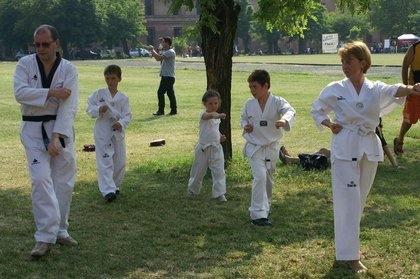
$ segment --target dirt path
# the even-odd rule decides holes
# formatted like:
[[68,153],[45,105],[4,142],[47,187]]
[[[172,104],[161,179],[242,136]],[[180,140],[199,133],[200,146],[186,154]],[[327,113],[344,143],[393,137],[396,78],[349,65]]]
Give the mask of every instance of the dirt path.
[[[270,72],[281,72],[304,73],[313,73],[321,75],[342,75],[341,66],[331,65],[307,65],[285,64],[272,64],[250,63],[233,63],[233,71],[243,71],[250,72],[256,69],[265,69]],[[111,62],[108,60],[73,61],[71,61],[77,65],[93,64],[102,65],[106,65],[111,63],[115,63],[121,66],[136,67],[159,68],[160,64],[152,60],[148,61],[146,60],[126,59],[128,60],[115,60],[115,62]],[[378,66],[374,66],[369,69],[368,74],[377,76],[378,75],[382,77],[390,77],[399,78],[401,75],[401,67]],[[190,69],[205,70],[204,62],[180,62],[176,62],[176,67],[179,69],[185,68]]]

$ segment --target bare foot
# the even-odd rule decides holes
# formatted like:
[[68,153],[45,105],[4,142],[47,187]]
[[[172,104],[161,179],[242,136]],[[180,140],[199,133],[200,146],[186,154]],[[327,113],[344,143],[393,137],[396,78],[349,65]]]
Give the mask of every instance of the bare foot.
[[359,261],[361,260],[353,260],[349,261],[346,261],[345,264],[351,269],[357,273],[362,273],[367,271],[367,268]]

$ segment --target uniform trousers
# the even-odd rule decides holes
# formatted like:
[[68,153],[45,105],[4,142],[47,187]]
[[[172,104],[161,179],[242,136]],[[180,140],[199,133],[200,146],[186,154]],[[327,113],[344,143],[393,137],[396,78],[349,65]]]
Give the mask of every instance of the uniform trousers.
[[344,160],[333,159],[331,168],[332,174],[332,187],[333,197],[334,219],[335,244],[336,248],[336,260],[356,260],[360,259],[359,250],[360,252],[360,242],[359,238],[360,232],[360,223],[364,207],[366,203],[367,197],[375,178],[378,162],[376,161],[368,161],[366,155],[363,155],[360,161],[355,162]]
[[250,159],[250,162],[253,175],[253,181],[251,199],[251,205],[249,209],[251,219],[253,220],[263,218],[268,218],[268,214],[269,215],[272,197],[272,190],[274,182],[273,173],[274,175],[275,169],[273,163],[262,158],[257,154],[263,150],[261,149],[254,154]]
[[95,148],[96,160],[98,176],[98,183],[99,189],[102,195],[105,196],[110,193],[115,193],[119,188],[122,182],[125,175],[126,159],[126,152],[125,139],[117,139],[114,135],[111,139],[107,139],[95,138]]
[[64,238],[69,236],[67,230],[69,225],[68,221],[73,190],[76,178],[76,163],[73,143],[66,139],[66,148],[61,149],[59,154],[55,157],[51,157],[44,147],[41,134],[40,123],[25,123],[26,127],[21,133],[21,139],[26,151],[29,172],[31,176],[32,186],[32,204],[34,217],[37,229],[34,236],[37,242],[55,243],[57,237]]
[[199,194],[202,186],[202,181],[206,173],[208,168],[210,168],[212,176],[212,197],[216,198],[226,193],[226,182],[224,166],[224,158],[222,146],[219,143],[215,146],[212,145],[204,149],[202,145],[198,144],[195,149],[195,156],[193,164],[190,173],[190,178],[188,183],[188,187],[189,191],[195,194]]

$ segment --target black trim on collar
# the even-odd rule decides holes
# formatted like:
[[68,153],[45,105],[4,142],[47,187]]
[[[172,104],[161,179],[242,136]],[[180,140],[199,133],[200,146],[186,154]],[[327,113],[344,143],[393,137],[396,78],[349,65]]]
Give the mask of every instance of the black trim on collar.
[[57,51],[56,55],[56,59],[53,66],[50,71],[48,77],[47,77],[42,63],[37,54],[36,57],[37,62],[41,77],[42,84],[43,88],[50,88],[54,75],[62,59],[59,53]]

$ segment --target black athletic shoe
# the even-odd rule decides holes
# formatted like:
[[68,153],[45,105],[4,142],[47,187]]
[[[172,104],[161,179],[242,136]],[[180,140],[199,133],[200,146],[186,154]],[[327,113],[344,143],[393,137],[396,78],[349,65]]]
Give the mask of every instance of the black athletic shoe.
[[115,193],[111,192],[112,193],[108,193],[105,197],[105,199],[107,202],[111,202],[114,201],[117,197],[117,195]]
[[164,112],[158,111],[152,114],[155,116],[160,116],[164,115]]
[[121,190],[116,190],[115,194],[118,196],[118,194],[119,196],[121,192],[119,191]]
[[258,226],[272,226],[272,223],[266,218],[259,218],[261,219],[256,219],[252,220],[252,224]]
[[168,114],[171,115],[176,115],[177,113],[177,111],[172,111]]

